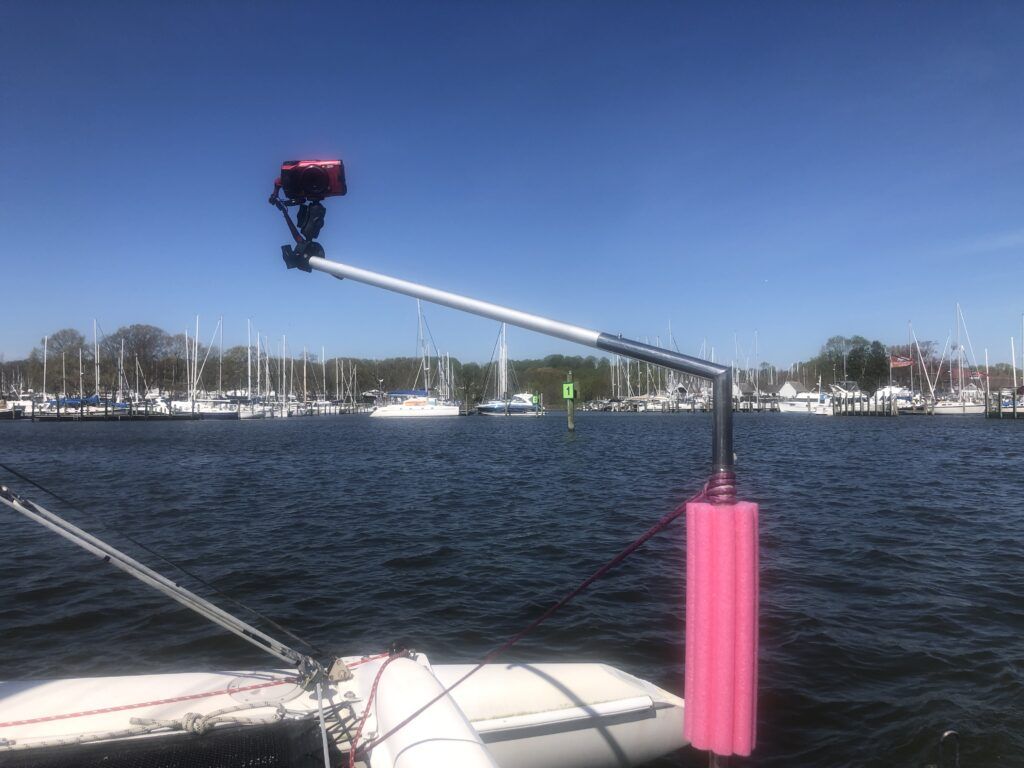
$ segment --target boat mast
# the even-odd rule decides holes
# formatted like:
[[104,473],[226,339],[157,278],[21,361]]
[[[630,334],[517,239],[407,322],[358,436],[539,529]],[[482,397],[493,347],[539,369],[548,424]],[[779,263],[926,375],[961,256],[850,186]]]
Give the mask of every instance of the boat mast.
[[[1014,392],[1013,397],[1016,398],[1017,380],[1016,360],[1014,344],[1014,337],[1010,336],[1011,356],[1011,364]],[[1021,346],[1024,346],[1023,342]]]
[[197,313],[196,320],[196,332],[193,345],[194,349],[193,372],[193,393],[192,398],[194,403],[198,396],[199,378],[198,349],[199,331],[199,316]]
[[500,329],[499,354],[499,375],[497,399],[504,400],[508,398],[508,368],[507,345],[507,325],[502,323]]
[[251,401],[252,397],[251,364],[251,351],[252,347],[251,340],[251,319],[247,319],[247,390],[247,399]]
[[46,397],[47,360],[48,358],[48,336],[44,336],[44,360],[43,369],[42,392],[44,402]]
[[960,306],[957,301],[956,307],[958,362],[958,376],[959,400],[962,404],[964,402],[963,383],[964,385],[962,368],[963,360],[963,349],[961,339]]
[[221,316],[218,323],[219,329],[219,348],[218,371],[218,395],[223,397],[222,373],[223,351],[223,317]]
[[100,374],[99,351],[97,329],[97,322],[94,317],[93,332],[94,330],[94,379],[96,395],[99,396],[100,390]]
[[430,389],[430,367],[429,350],[424,331],[424,321],[420,299],[417,299],[418,327],[418,344],[420,348],[421,358],[421,366],[424,378],[424,389],[429,395]]
[[124,367],[124,339],[122,336],[121,341],[118,378],[117,402],[124,402],[123,393],[123,384],[125,380]]

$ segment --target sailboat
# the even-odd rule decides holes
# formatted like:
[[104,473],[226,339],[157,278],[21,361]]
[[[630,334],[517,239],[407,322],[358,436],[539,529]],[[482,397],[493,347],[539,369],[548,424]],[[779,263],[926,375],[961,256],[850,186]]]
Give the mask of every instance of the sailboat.
[[[431,394],[431,349],[426,337],[425,324],[420,301],[416,300],[419,321],[418,344],[421,359],[420,366],[413,389],[389,391],[386,396],[386,403],[375,408],[369,415],[375,418],[412,418],[454,416],[459,416],[459,406],[450,401],[452,379],[450,361],[446,359],[443,365],[439,360],[436,369],[439,375],[438,387],[439,395]],[[421,376],[423,381],[423,388],[418,390],[415,386],[419,381]]]
[[[953,348],[949,352],[949,390],[944,396],[938,396],[936,392],[945,356],[945,347],[933,382],[924,365],[923,357],[921,358],[922,372],[925,376],[931,393],[932,403],[926,408],[934,415],[981,415],[985,413],[985,405],[980,400],[981,391],[974,385],[966,383],[964,374],[965,348],[961,341],[961,328],[966,336],[968,344],[972,346],[961,307],[956,303],[956,379],[954,379],[954,367]],[[969,377],[974,378],[976,374],[972,371]],[[921,356],[919,344],[917,353]],[[975,359],[974,370],[978,367]],[[951,339],[947,338],[946,347]]]
[[509,396],[509,374],[507,336],[507,325],[503,322],[500,327],[498,342],[498,358],[496,362],[495,395],[493,399],[481,404],[477,408],[477,413],[482,415],[499,416],[539,416],[544,414],[544,409],[540,406],[538,398],[531,393],[519,393]]

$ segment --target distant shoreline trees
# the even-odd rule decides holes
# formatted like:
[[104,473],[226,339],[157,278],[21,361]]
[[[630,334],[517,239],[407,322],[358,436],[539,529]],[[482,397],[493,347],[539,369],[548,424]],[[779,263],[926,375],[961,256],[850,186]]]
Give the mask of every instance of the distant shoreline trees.
[[[95,379],[93,343],[75,329],[61,329],[47,337],[47,391],[78,394],[80,379],[84,395],[116,392],[123,346],[123,389],[158,390],[183,397],[189,388],[188,357],[194,353],[195,339],[182,333],[171,334],[153,325],[132,324],[100,337],[100,380]],[[907,385],[912,377],[916,389],[925,390],[920,379],[920,356],[933,377],[943,353],[934,342],[920,341],[920,355],[913,345],[889,345],[857,335],[849,337],[831,336],[816,355],[780,371],[765,363],[755,372],[738,371],[737,381],[754,381],[764,390],[772,379],[777,386],[789,378],[813,389],[820,377],[823,387],[844,380],[856,381],[863,391],[872,391],[890,382],[890,356],[912,359],[914,366],[891,370],[894,383]],[[306,354],[306,385],[309,396],[333,398],[355,372],[355,392],[413,387],[420,359],[404,357],[382,359],[330,358],[323,362],[312,350]],[[605,357],[553,355],[537,359],[509,360],[517,391],[538,392],[551,407],[561,405],[561,385],[570,369],[583,399],[611,398],[611,362]],[[247,351],[245,345],[220,349],[198,342],[198,356],[202,366],[199,389],[214,393],[220,383],[224,391],[245,391],[247,384]],[[43,347],[40,343],[25,359],[4,362],[0,357],[0,398],[14,391],[41,390],[43,375]],[[476,402],[494,395],[494,380],[490,365],[451,359],[458,396]],[[301,394],[302,350],[289,349],[283,363],[291,381],[290,392]],[[270,352],[270,390],[277,391],[282,364],[280,350],[260,348],[261,361]],[[1003,363],[991,366],[992,386],[1008,386],[1012,381],[1012,367]],[[264,368],[261,378],[264,391],[268,388]],[[948,358],[943,366],[943,377],[949,374]],[[965,373],[974,374],[976,369],[965,364]],[[255,343],[250,357],[255,366]],[[253,369],[253,387],[257,377]]]

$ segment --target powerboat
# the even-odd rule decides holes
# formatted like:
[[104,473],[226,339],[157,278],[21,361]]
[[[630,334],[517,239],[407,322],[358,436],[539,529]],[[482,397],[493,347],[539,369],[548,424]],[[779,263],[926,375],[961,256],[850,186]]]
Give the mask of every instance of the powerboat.
[[515,378],[509,366],[507,338],[507,324],[501,323],[496,345],[498,352],[494,372],[494,398],[477,406],[477,414],[493,416],[539,416],[544,414],[544,408],[540,404],[539,399],[529,392],[514,394],[510,397],[507,393],[510,389],[509,382]]
[[534,399],[533,393],[517,393],[507,400],[496,399],[477,405],[477,412],[482,415],[499,416],[539,416],[544,415],[545,411]]
[[798,393],[791,397],[779,400],[776,405],[780,413],[803,413],[815,415],[832,415],[831,396],[824,392],[807,391]]

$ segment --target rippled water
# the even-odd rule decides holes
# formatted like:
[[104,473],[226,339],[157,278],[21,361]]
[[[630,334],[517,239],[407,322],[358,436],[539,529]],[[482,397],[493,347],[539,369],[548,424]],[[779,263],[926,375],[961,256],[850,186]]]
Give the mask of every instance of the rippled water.
[[[0,458],[68,497],[86,512],[67,515],[162,570],[169,570],[123,540],[130,535],[330,651],[360,654],[402,639],[441,662],[473,660],[494,647],[701,485],[710,454],[710,421],[701,415],[579,414],[577,435],[566,435],[563,417],[538,419],[467,418],[399,423],[351,417],[244,422],[0,424]],[[935,761],[937,736],[951,726],[963,734],[964,766],[1024,765],[1024,424],[971,418],[832,419],[799,416],[737,415],[736,436],[742,495],[762,503],[762,632],[759,744],[754,757],[735,766],[921,766]],[[4,513],[0,546],[0,679],[267,665],[269,658],[31,523]],[[519,646],[510,657],[534,660],[605,660],[682,693],[683,525],[676,525]],[[66,509],[1,472],[0,480],[58,511]],[[662,761],[666,765],[706,765],[703,756],[689,750]]]

